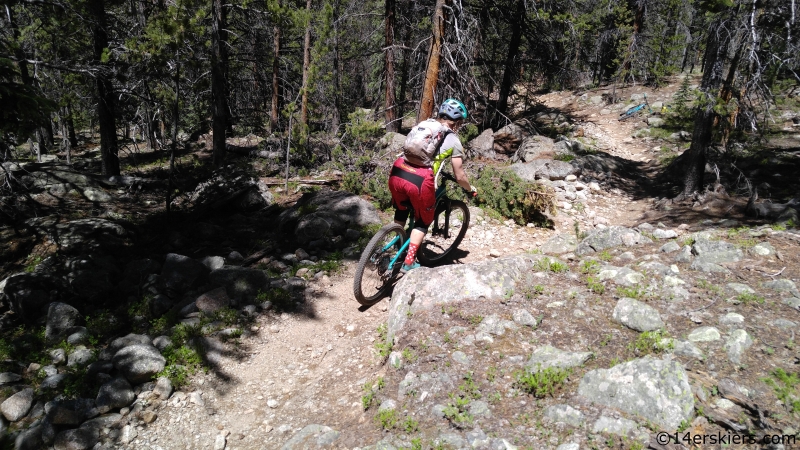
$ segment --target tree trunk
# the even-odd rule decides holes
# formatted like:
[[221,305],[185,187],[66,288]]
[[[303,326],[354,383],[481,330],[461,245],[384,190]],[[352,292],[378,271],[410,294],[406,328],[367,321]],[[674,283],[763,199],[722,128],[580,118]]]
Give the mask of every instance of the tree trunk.
[[107,64],[102,62],[104,52],[108,47],[108,35],[106,31],[106,14],[103,0],[91,0],[89,5],[94,19],[92,30],[94,55],[94,61],[100,68],[96,77],[97,100],[98,106],[98,122],[100,130],[102,175],[111,176],[120,174],[120,166],[118,156],[118,148],[115,117],[115,96],[111,79],[110,69]]
[[702,189],[703,185],[706,161],[706,154],[708,147],[712,144],[713,127],[716,117],[714,109],[722,80],[723,69],[730,42],[730,31],[724,28],[724,19],[718,19],[711,27],[707,36],[706,51],[704,59],[703,75],[701,86],[703,101],[699,101],[696,108],[691,146],[687,152],[684,160],[685,168],[683,179],[684,188],[681,197],[687,198]]
[[276,132],[278,128],[278,124],[280,115],[280,97],[281,89],[279,73],[280,67],[281,35],[281,29],[276,17],[276,24],[273,28],[273,41],[274,57],[272,67],[272,96],[270,122],[270,132]]
[[215,167],[221,167],[226,151],[226,132],[228,121],[228,110],[226,78],[227,55],[225,34],[226,17],[222,0],[212,0],[212,32],[211,71],[212,109],[213,157]]
[[432,39],[429,51],[428,60],[422,96],[417,117],[417,123],[432,117],[436,101],[435,96],[438,81],[440,64],[442,42],[444,37],[445,15],[445,5],[450,5],[452,0],[437,0],[433,17],[432,26]]
[[[511,24],[512,28],[512,32],[507,55],[506,55],[504,71],[502,82],[500,88],[496,109],[498,113],[506,113],[508,105],[508,99],[514,82],[515,62],[519,49],[525,21],[525,0],[517,0],[516,5],[516,11]],[[498,121],[500,116],[498,114],[494,121]]]
[[180,75],[180,65],[176,64],[174,79],[175,98],[173,106],[173,121],[172,140],[170,149],[168,186],[166,198],[166,212],[169,213],[171,209],[172,194],[173,188],[174,165],[176,150],[177,152],[177,139],[179,120],[179,105],[180,93],[179,89]]
[[398,125],[398,129],[402,128],[402,119],[405,113],[406,98],[410,64],[409,61],[411,58],[411,51],[412,43],[411,43],[413,27],[408,26],[405,30],[403,41],[404,42],[403,57],[400,70],[401,72],[401,76],[399,90],[399,99],[397,116],[401,119]]
[[71,147],[77,147],[78,143],[77,138],[75,132],[74,122],[72,112],[72,108],[69,103],[65,108],[66,115],[65,116],[66,127],[68,135],[68,139]]
[[334,134],[338,133],[339,125],[341,121],[340,115],[341,105],[340,68],[339,60],[340,56],[339,51],[339,34],[338,23],[340,15],[340,0],[334,0],[332,21],[333,23],[333,52],[332,56],[333,62],[332,73],[334,89],[334,102],[333,113],[331,119],[331,130]]
[[400,129],[397,120],[397,114],[395,92],[395,59],[394,42],[395,14],[395,0],[385,0],[385,37],[384,60],[384,67],[386,75],[385,86],[385,119],[386,131],[396,132]]
[[311,29],[312,25],[311,14],[311,8],[312,4],[311,0],[307,0],[306,5],[306,12],[308,16],[308,22],[306,26],[304,41],[303,63],[302,78],[302,89],[301,110],[300,121],[304,129],[308,129],[308,101],[309,81],[311,61]]

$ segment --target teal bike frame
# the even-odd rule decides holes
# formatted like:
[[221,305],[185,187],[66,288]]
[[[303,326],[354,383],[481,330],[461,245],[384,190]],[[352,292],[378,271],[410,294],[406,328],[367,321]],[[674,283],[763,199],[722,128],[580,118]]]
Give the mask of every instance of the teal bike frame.
[[[408,236],[396,255],[390,262],[387,268],[387,272],[391,273],[396,263],[400,257],[405,257],[405,253],[410,243],[410,236],[415,223],[413,208],[410,208],[409,220],[409,224],[406,232]],[[443,181],[436,191],[435,212],[438,208],[440,202],[448,200],[445,193],[446,189],[446,183]],[[399,237],[396,237],[382,249],[381,253],[385,252],[397,244]],[[442,172],[442,179],[445,180],[455,181],[455,179],[449,174],[445,172]]]

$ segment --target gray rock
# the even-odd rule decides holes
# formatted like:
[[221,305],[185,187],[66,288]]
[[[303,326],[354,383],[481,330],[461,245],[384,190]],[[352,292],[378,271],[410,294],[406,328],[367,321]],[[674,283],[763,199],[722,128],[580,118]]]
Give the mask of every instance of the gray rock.
[[705,359],[703,352],[696,346],[692,343],[687,341],[675,340],[670,340],[673,344],[673,352],[677,355],[693,358],[701,360]]
[[153,393],[161,399],[164,400],[169,399],[173,391],[173,387],[172,383],[169,378],[163,377],[159,377],[154,386]]
[[26,416],[30,410],[33,403],[34,390],[30,388],[25,388],[6,399],[0,406],[0,411],[7,420],[11,422],[15,422]]
[[577,443],[566,443],[560,445],[555,449],[558,450],[579,450],[580,448],[579,444]]
[[172,253],[167,255],[166,260],[163,266],[161,275],[165,281],[167,289],[175,292],[182,293],[197,286],[203,282],[210,271],[204,264],[189,257]]
[[445,432],[440,434],[434,441],[434,448],[438,447],[443,448],[452,448],[461,449],[467,447],[467,441],[462,438],[458,433],[450,432]]
[[721,273],[726,274],[731,272],[724,267],[714,263],[699,259],[695,259],[690,266],[690,269],[693,270],[706,273]]
[[607,228],[594,231],[582,241],[577,246],[575,253],[579,256],[591,254],[609,248],[621,246],[633,246],[648,243],[652,243],[652,240],[642,235],[636,230],[619,226],[612,226]]
[[50,303],[48,310],[47,319],[45,330],[45,340],[49,343],[55,343],[59,342],[69,335],[75,332],[75,328],[83,324],[83,317],[77,309],[67,304],[58,302]]
[[579,173],[579,169],[571,164],[563,161],[539,159],[524,163],[516,163],[511,165],[509,169],[516,173],[522,179],[528,181],[533,181],[537,179],[559,180],[563,180],[569,175],[573,175]]
[[670,241],[663,245],[659,250],[660,252],[665,253],[672,253],[676,252],[681,249],[680,245],[676,242],[674,241]]
[[318,424],[313,424],[306,426],[285,443],[280,450],[290,450],[313,449],[328,447],[332,445],[338,438],[341,433],[327,426]]
[[732,244],[724,241],[702,240],[697,240],[692,247],[692,253],[696,255],[697,259],[705,263],[711,263],[715,264],[740,261],[743,257],[743,253],[739,248]]
[[716,341],[721,339],[721,336],[717,328],[708,326],[705,326],[694,329],[687,337],[688,342],[711,342]]
[[482,157],[483,158],[493,159],[497,156],[493,149],[494,143],[494,133],[492,129],[485,129],[480,135],[469,142],[466,148],[466,152],[470,158]]
[[389,399],[384,399],[386,400],[382,401],[378,409],[378,411],[395,410],[397,409],[397,403],[395,400]]
[[588,372],[580,382],[578,394],[593,402],[646,418],[667,431],[675,430],[684,420],[688,421],[692,418],[694,407],[694,399],[686,372],[678,361],[654,359],[650,356],[614,366],[609,369],[599,369]]
[[0,300],[10,306],[12,310],[24,320],[35,321],[42,315],[44,307],[55,299],[55,294],[64,289],[64,284],[61,280],[47,274],[33,273],[23,273],[10,276],[0,282]]
[[600,270],[597,275],[597,279],[600,281],[611,280],[620,285],[627,286],[637,285],[645,280],[645,276],[641,273],[635,271],[627,267],[618,267],[607,265]]
[[606,416],[602,416],[593,424],[592,431],[594,433],[607,433],[626,437],[630,437],[640,441],[647,441],[649,437],[647,433],[641,430],[634,421],[622,418],[611,418]]
[[483,417],[488,418],[492,415],[487,402],[480,400],[474,400],[469,403],[468,407],[468,411],[473,417],[478,418]]
[[[341,236],[351,227],[364,227],[375,224],[380,224],[381,220],[374,205],[358,196],[342,191],[332,191],[324,190],[303,197],[292,207],[279,215],[279,229],[286,231],[293,230],[298,242],[303,243],[326,237]],[[315,211],[305,215],[301,214],[310,209]]]
[[535,328],[539,325],[536,319],[530,312],[525,309],[516,309],[512,314],[513,321],[518,324],[523,326],[527,326],[533,328]]
[[67,366],[72,367],[82,367],[87,365],[94,360],[95,356],[94,351],[93,351],[82,346],[80,346],[72,352],[68,354],[67,359]]
[[95,402],[98,409],[102,413],[106,413],[113,409],[118,409],[130,405],[135,399],[135,394],[131,386],[128,381],[122,378],[116,378],[104,384],[100,388]]
[[786,292],[790,293],[796,297],[800,297],[800,293],[797,288],[794,282],[790,280],[786,279],[773,280],[773,281],[766,282],[762,285],[766,288],[779,292]]
[[217,270],[222,268],[225,264],[225,258],[218,256],[207,256],[202,259],[201,262],[204,265],[211,271]]
[[504,335],[507,329],[512,330],[517,328],[517,325],[510,321],[501,319],[495,313],[484,318],[477,328],[475,333],[484,333],[499,336]]
[[36,424],[18,434],[14,440],[14,450],[40,450],[46,447],[42,439],[42,425]]
[[40,390],[53,389],[60,389],[64,384],[68,378],[68,374],[55,374],[47,377],[43,379],[39,387]]
[[68,335],[66,339],[67,343],[75,346],[88,344],[90,340],[91,336],[87,328],[83,327],[75,327],[72,333]]
[[119,442],[122,444],[127,444],[131,442],[138,437],[138,432],[135,427],[129,424],[123,427],[119,437]]
[[122,423],[124,419],[122,415],[117,413],[109,413],[86,421],[81,424],[79,428],[92,430],[94,432],[99,432],[105,428],[115,428]]
[[731,332],[725,343],[725,349],[730,360],[736,364],[740,364],[743,355],[746,350],[752,346],[753,340],[749,334],[744,329],[738,329]]
[[168,336],[161,335],[152,340],[152,345],[156,347],[160,351],[162,351],[169,346],[173,345],[172,339]]
[[142,283],[152,274],[157,274],[161,271],[161,266],[157,261],[150,259],[141,259],[132,261],[126,265],[122,276],[122,280],[119,285],[119,289],[126,293],[134,294]]
[[794,322],[786,319],[780,318],[772,322],[772,326],[773,325],[784,330],[793,328],[797,326],[798,325]]
[[[411,271],[398,282],[394,289],[389,309],[388,328],[388,337],[394,337],[403,327],[409,316],[408,311],[415,312],[440,308],[441,305],[464,300],[497,301],[507,298],[508,292],[514,292],[517,285],[532,268],[542,255],[517,255],[467,264],[442,266],[435,268],[421,268]],[[441,279],[455,279],[464,280],[463,283],[442,283]]]
[[452,359],[458,363],[465,366],[469,366],[470,362],[470,359],[464,352],[460,351],[455,351],[452,355]]
[[513,162],[530,162],[534,160],[542,158],[547,159],[552,159],[556,154],[553,140],[545,136],[535,135],[524,138],[511,160]]
[[553,255],[558,255],[575,251],[577,247],[577,239],[574,234],[558,234],[547,240],[540,248],[543,253]]
[[475,428],[474,430],[465,434],[467,442],[471,448],[483,448],[488,447],[490,442],[490,438],[479,428]]
[[579,427],[583,425],[585,419],[583,413],[565,404],[561,404],[559,405],[554,405],[547,408],[544,413],[544,417],[554,422],[561,422],[574,427]]
[[194,302],[198,310],[208,314],[213,313],[223,308],[230,306],[231,301],[227,294],[225,287],[220,287],[200,295]]
[[101,353],[99,356],[99,360],[111,360],[116,353],[123,348],[133,345],[152,345],[152,340],[149,336],[130,333],[128,335],[114,339]]
[[750,253],[759,256],[771,256],[776,254],[776,250],[770,243],[766,242],[762,242],[757,244],[750,249]]
[[85,401],[81,400],[65,401],[52,401],[45,404],[44,410],[46,414],[46,419],[50,424],[57,425],[67,425],[76,426],[80,424],[86,416],[89,409],[93,407],[91,400],[85,398]]
[[526,369],[532,372],[537,372],[550,367],[565,369],[583,365],[591,356],[592,352],[567,352],[548,345],[534,349],[529,360],[525,365]]
[[753,294],[756,292],[749,286],[744,284],[738,283],[729,283],[725,285],[726,290],[735,294]]
[[166,361],[157,349],[148,343],[147,345],[138,344],[126,347],[117,352],[113,358],[114,366],[123,373],[127,380],[134,384],[142,383],[150,380],[155,375],[164,369]]
[[731,312],[721,317],[719,320],[720,325],[728,327],[728,328],[739,327],[743,326],[744,322],[744,317],[739,314]]
[[631,298],[621,298],[618,302],[613,312],[613,320],[639,332],[651,331],[664,328],[664,323],[661,319],[659,312],[650,306]]
[[785,304],[791,307],[796,309],[800,308],[800,298],[796,297],[790,297],[788,298],[783,298],[782,301]]
[[680,249],[679,253],[675,256],[674,261],[680,263],[684,263],[691,262],[693,258],[692,252],[690,246],[685,246]]
[[19,374],[7,372],[4,373],[0,373],[0,386],[3,386],[15,383],[23,379]]
[[255,299],[259,292],[268,290],[270,282],[268,274],[262,270],[243,267],[235,267],[227,266],[220,269],[212,271],[209,277],[209,281],[214,285],[223,286],[230,297],[244,301],[251,301]]
[[49,351],[49,356],[51,357],[51,361],[53,365],[61,365],[66,363],[67,359],[66,351],[62,348],[58,348]]

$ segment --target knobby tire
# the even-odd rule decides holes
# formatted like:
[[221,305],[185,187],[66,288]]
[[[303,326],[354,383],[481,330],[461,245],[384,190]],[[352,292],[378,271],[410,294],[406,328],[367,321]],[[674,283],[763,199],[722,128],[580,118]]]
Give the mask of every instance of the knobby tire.
[[[435,212],[434,219],[430,229],[418,251],[417,256],[421,263],[427,265],[438,263],[445,259],[460,243],[463,239],[469,226],[470,218],[469,209],[464,202],[456,200],[450,200],[440,204]],[[444,236],[445,230],[449,235]]]
[[[391,273],[387,272],[388,265],[406,240],[406,235],[403,227],[395,223],[391,223],[384,226],[373,236],[363,251],[355,272],[353,290],[355,297],[360,304],[367,306],[377,303],[386,293],[396,278],[403,261],[399,259]],[[393,238],[399,236],[398,242],[386,251],[381,251]]]

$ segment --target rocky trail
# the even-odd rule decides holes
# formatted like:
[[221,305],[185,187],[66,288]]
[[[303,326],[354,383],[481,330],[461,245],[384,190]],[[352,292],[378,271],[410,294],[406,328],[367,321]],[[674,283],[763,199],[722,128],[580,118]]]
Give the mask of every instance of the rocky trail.
[[[116,350],[135,347],[166,349],[171,337],[133,334],[113,341],[87,372],[100,372],[110,400],[82,409],[74,404],[34,402],[22,385],[0,407],[7,421],[26,423],[13,434],[17,448],[224,449],[402,448],[551,449],[694,449],[688,441],[661,442],[661,430],[678,436],[749,435],[758,441],[734,448],[796,448],[800,399],[795,363],[800,356],[795,341],[800,303],[800,233],[782,226],[743,225],[742,204],[731,199],[726,211],[655,211],[654,202],[637,188],[666,146],[682,149],[680,141],[659,142],[631,137],[647,127],[647,119],[618,122],[615,117],[626,105],[608,109],[599,92],[547,94],[539,99],[546,107],[568,112],[582,143],[626,166],[624,170],[591,170],[543,181],[557,192],[559,211],[552,230],[495,218],[472,206],[470,228],[452,265],[414,270],[397,284],[392,296],[369,308],[360,307],[351,294],[358,233],[343,226],[344,258],[337,268],[322,265],[329,256],[315,241],[319,220],[339,213],[325,209],[329,203],[348,210],[357,206],[351,198],[324,197],[284,212],[295,219],[300,247],[260,259],[258,267],[269,268],[271,287],[292,297],[259,296],[257,302],[236,303],[237,297],[252,297],[265,271],[229,265],[242,262],[239,254],[193,260],[178,254],[189,236],[171,236],[172,252],[161,267],[125,269],[122,278],[146,278],[156,299],[173,289],[186,288],[181,303],[164,305],[163,310],[178,311],[181,323],[211,328],[189,342],[203,349],[204,367],[176,390],[167,380],[128,384],[142,360],[127,372]],[[214,313],[229,305],[238,306],[239,321],[231,325]],[[358,221],[387,223],[391,218],[368,209]],[[259,234],[244,217],[239,226],[226,232]],[[651,102],[667,102],[673,91],[647,92]],[[55,239],[68,244],[72,228],[61,228]],[[214,225],[198,224],[195,233],[215,233]],[[64,320],[62,336],[74,332],[74,322]],[[117,371],[130,375],[115,388],[109,384],[120,379]],[[102,236],[124,235],[124,230],[107,229]],[[205,277],[224,290],[194,280]],[[25,367],[24,375],[41,368]],[[288,271],[302,261],[305,268]],[[723,448],[716,443],[701,448]]]

